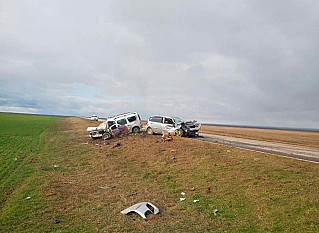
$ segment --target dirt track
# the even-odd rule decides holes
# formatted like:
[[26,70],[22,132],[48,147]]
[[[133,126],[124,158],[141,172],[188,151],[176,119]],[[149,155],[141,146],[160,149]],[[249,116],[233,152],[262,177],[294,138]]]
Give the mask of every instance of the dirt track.
[[296,159],[319,163],[319,148],[310,147],[293,145],[281,143],[264,141],[233,137],[225,136],[210,134],[201,133],[197,139],[209,142],[246,149],[251,150],[287,157]]

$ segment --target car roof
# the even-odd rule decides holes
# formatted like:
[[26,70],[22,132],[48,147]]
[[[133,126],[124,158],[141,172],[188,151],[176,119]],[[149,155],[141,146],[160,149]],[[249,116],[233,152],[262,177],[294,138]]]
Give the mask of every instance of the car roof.
[[115,120],[119,118],[130,116],[137,115],[139,115],[135,112],[131,113],[133,112],[127,112],[129,113],[125,113],[113,116],[108,118],[108,120],[113,120],[111,119]]
[[163,116],[155,115],[153,116],[152,116],[149,118],[154,117],[161,117],[170,118],[174,118],[169,116]]

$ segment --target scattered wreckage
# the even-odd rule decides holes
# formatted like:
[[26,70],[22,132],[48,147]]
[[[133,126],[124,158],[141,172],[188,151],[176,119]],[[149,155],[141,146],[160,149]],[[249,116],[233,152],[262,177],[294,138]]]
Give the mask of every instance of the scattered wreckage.
[[142,122],[140,117],[139,114],[135,113],[125,113],[123,114],[117,115],[109,118],[98,126],[96,127],[88,127],[86,131],[90,132],[90,137],[94,139],[99,138],[108,139],[123,135],[132,132],[132,133],[136,133],[140,132],[141,126],[141,122]]
[[148,134],[158,134],[173,133],[178,136],[189,137],[199,136],[198,135],[198,133],[201,127],[201,124],[196,121],[185,121],[178,117],[155,116],[153,116],[149,118],[149,119],[146,126],[146,130]]

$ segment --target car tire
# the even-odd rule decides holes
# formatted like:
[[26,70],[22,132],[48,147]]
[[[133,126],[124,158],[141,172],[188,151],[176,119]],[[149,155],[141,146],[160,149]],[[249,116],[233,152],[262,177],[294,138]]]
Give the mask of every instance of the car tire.
[[112,138],[112,135],[111,134],[107,132],[108,133],[104,133],[102,137],[104,140],[107,140]]
[[175,136],[177,136],[181,137],[183,134],[182,130],[181,129],[177,129],[175,132]]
[[140,132],[140,128],[136,126],[137,127],[133,127],[132,132],[133,133],[139,133]]
[[150,128],[147,128],[146,133],[147,131],[147,134],[151,135],[155,133],[153,132],[152,128],[148,127]]

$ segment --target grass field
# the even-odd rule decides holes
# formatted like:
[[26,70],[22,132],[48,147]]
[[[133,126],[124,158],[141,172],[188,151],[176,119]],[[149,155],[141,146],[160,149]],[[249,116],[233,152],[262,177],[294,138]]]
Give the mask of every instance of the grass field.
[[41,202],[34,206],[32,201],[26,202],[25,199],[27,196],[32,194],[41,196],[42,192],[37,188],[41,181],[37,178],[42,174],[37,168],[38,161],[42,159],[40,156],[45,144],[45,139],[48,134],[48,127],[62,117],[31,115],[4,113],[0,113],[0,211],[0,232],[9,232],[5,226],[12,224],[17,224],[21,227],[31,218],[37,214],[33,210],[41,207]]
[[228,136],[240,137],[252,139],[257,139],[269,141],[281,142],[291,144],[304,145],[306,146],[319,147],[319,132],[311,131],[299,131],[283,130],[267,129],[253,128],[237,127],[217,126],[203,125],[200,132],[205,133],[209,133]]
[[[89,140],[85,128],[97,124],[80,118],[68,118],[53,123],[49,130],[39,131],[40,135],[32,134],[40,142],[37,151],[29,153],[27,162],[21,163],[19,167],[26,167],[30,170],[21,182],[11,183],[12,190],[2,201],[0,220],[0,232],[176,232],[319,232],[319,166],[315,164],[222,146],[184,138],[178,138],[172,143],[155,143],[160,136],[150,136],[142,134],[125,137],[104,142],[99,140],[93,141]],[[147,222],[136,215],[125,216],[120,214],[122,210],[140,201],[149,201],[160,208],[161,214],[151,216]],[[5,141],[1,145],[1,160],[16,160],[14,156],[4,150],[11,147]],[[25,172],[11,169],[13,176],[24,176]],[[15,146],[18,154],[26,155],[24,148]],[[186,201],[180,202],[181,192],[185,192]],[[98,188],[105,185],[116,187],[108,190]],[[217,215],[212,214],[214,209],[219,209]],[[120,147],[113,147],[118,142],[122,142]],[[1,189],[8,186],[1,183]],[[31,200],[26,200],[26,196],[31,196]],[[194,204],[193,199],[200,199]],[[47,129],[49,122],[43,127]],[[56,225],[55,220],[61,221]]]

